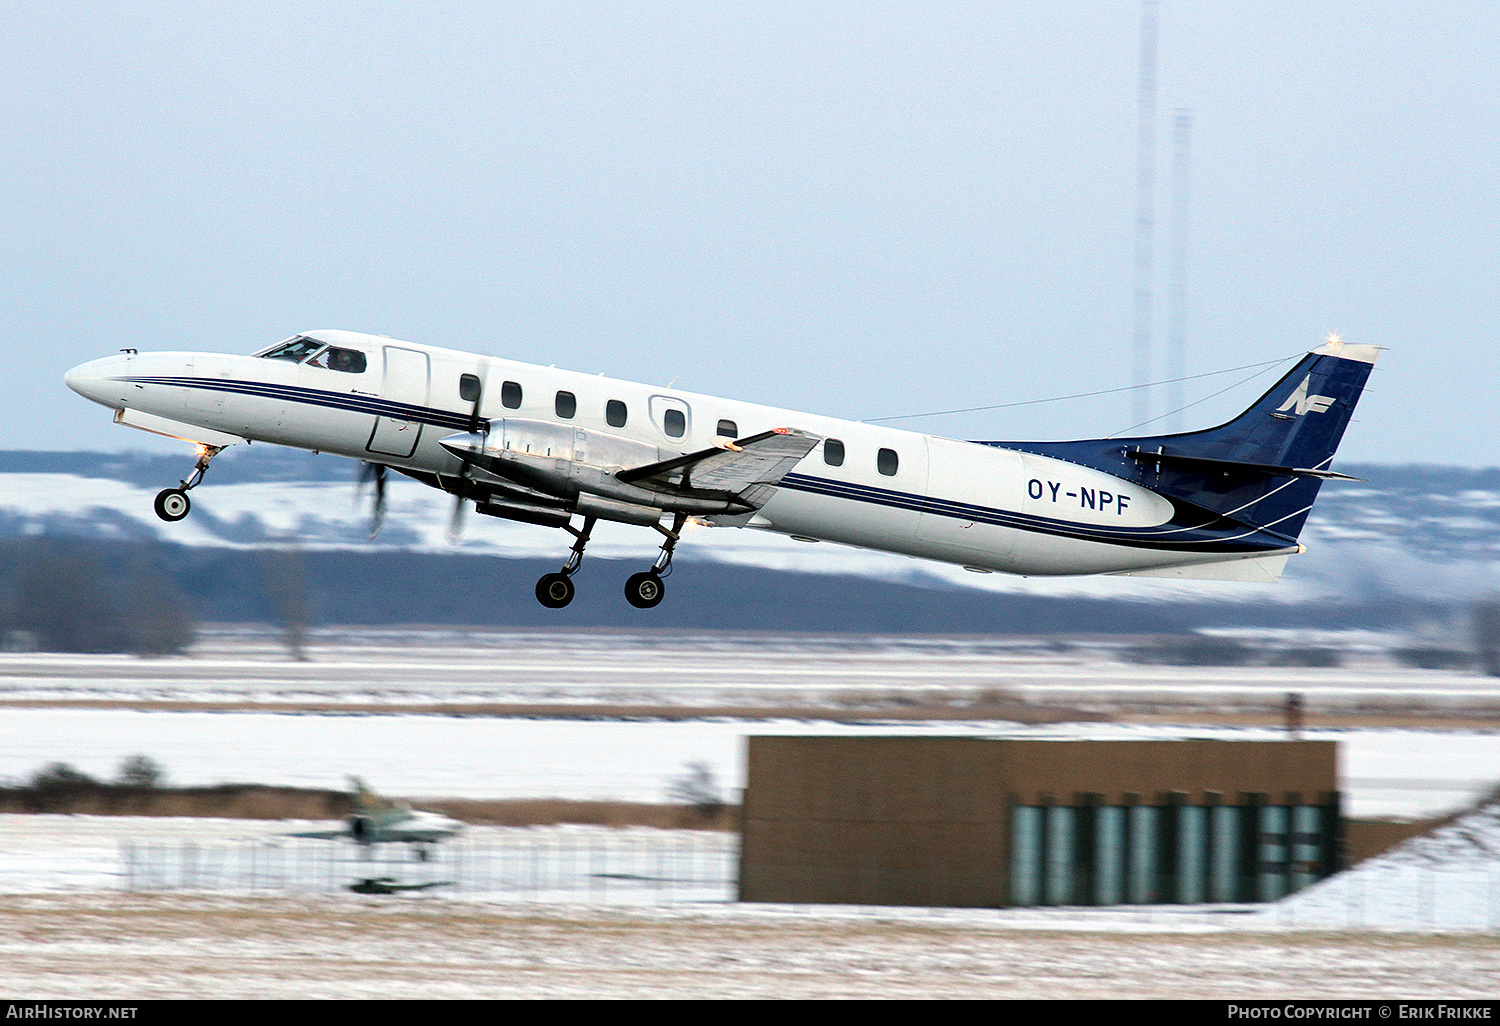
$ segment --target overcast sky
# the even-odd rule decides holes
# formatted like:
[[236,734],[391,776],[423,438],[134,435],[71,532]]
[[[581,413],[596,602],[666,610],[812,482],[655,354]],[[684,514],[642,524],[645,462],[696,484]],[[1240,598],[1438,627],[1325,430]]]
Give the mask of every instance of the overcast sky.
[[[0,6],[0,324],[5,347],[3,448],[164,448],[64,388],[65,368],[123,347],[248,352],[302,330],[340,327],[853,418],[1012,402],[1131,384],[1139,3],[559,3],[9,3]],[[1494,465],[1500,324],[1500,6],[1487,2],[1161,2],[1155,339],[1165,351],[1172,110],[1193,110],[1187,370],[1197,373],[1280,358],[1316,346],[1327,333],[1388,347],[1340,459]],[[1132,400],[1126,394],[905,424],[962,438],[1088,437],[1129,427]],[[1216,422],[1254,397],[1266,378],[1189,411],[1188,427]],[[1189,383],[1189,399],[1209,394],[1243,374]]]

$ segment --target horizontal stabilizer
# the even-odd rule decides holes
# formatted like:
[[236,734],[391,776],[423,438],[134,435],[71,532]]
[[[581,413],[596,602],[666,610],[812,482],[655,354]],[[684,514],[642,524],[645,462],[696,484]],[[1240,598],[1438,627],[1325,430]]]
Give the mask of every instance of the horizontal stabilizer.
[[1125,455],[1134,460],[1153,463],[1179,470],[1247,476],[1277,476],[1331,480],[1359,481],[1363,479],[1323,469],[1290,467],[1267,464],[1189,456],[1173,453],[1130,450]]

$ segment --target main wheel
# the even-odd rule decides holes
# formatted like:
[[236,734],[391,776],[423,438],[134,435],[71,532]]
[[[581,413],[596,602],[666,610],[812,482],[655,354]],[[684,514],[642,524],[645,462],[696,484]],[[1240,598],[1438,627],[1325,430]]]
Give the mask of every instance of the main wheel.
[[575,586],[567,575],[560,573],[548,573],[538,580],[535,591],[538,601],[544,606],[550,608],[561,608],[567,606],[572,600],[575,594]]
[[627,581],[625,587],[626,599],[636,608],[651,608],[659,605],[664,596],[664,584],[658,575],[650,571],[633,574]]
[[167,489],[158,493],[154,502],[155,513],[164,521],[173,522],[179,521],[188,515],[192,504],[185,491],[178,489]]

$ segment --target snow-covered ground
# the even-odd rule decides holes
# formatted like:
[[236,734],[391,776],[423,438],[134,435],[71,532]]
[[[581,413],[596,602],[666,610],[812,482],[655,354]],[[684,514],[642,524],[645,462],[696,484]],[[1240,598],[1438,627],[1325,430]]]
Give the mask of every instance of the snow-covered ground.
[[[445,882],[443,889],[419,893],[443,901],[564,904],[596,907],[689,906],[704,915],[732,915],[736,851],[733,834],[572,826],[541,828],[472,828],[439,849],[433,862],[418,862],[398,846],[366,854],[342,842],[301,840],[288,836],[310,825],[299,821],[37,815],[0,815],[0,894],[193,891],[238,894],[336,895],[355,879],[382,877],[407,883]],[[953,921],[999,928],[1073,931],[1198,933],[1333,930],[1500,934],[1500,806],[1488,804],[1436,831],[1270,905],[1063,907],[973,910],[803,908],[805,914]]]
[[[166,768],[170,782],[183,785],[246,782],[340,789],[348,774],[360,775],[381,791],[412,797],[512,798],[543,797],[660,802],[666,785],[689,762],[707,762],[728,790],[743,786],[744,738],[770,734],[896,734],[1108,739],[1218,738],[1256,740],[1284,737],[1282,732],[1259,728],[1070,724],[1029,727],[982,722],[836,724],[827,722],[710,720],[668,721],[562,720],[420,715],[332,715],[204,712],[141,712],[113,709],[11,709],[0,720],[0,775],[18,782],[50,761],[62,761],[99,778],[112,779],[124,758],[142,753]],[[1309,730],[1303,736],[1340,742],[1341,779],[1349,815],[1419,818],[1461,808],[1500,782],[1500,733],[1433,730]]]
[[[123,759],[140,753],[154,759],[177,785],[247,782],[340,788],[348,774],[360,774],[380,790],[412,797],[551,797],[655,801],[687,762],[707,762],[727,789],[741,787],[744,737],[769,733],[900,733],[1108,739],[1191,737],[1261,739],[1285,736],[1267,728],[1068,723],[1035,727],[993,722],[835,724],[823,721],[526,719],[457,714],[489,703],[846,707],[903,697],[961,705],[990,692],[1099,708],[1123,701],[1161,704],[1161,708],[1276,709],[1289,690],[1303,694],[1310,715],[1363,707],[1480,708],[1500,703],[1500,681],[1470,673],[1362,665],[1335,669],[1151,667],[1111,661],[1105,653],[1083,649],[1060,652],[1013,639],[839,637],[595,632],[321,632],[312,639],[310,662],[287,659],[274,634],[214,632],[187,658],[0,653],[0,701],[13,705],[0,720],[0,778],[18,782],[49,762],[64,762],[96,777],[112,779]],[[1352,815],[1420,817],[1462,808],[1500,782],[1500,731],[1424,729],[1309,729],[1304,737],[1340,741],[1342,786]],[[400,708],[452,708],[456,715],[400,714]],[[156,712],[121,707],[156,702]]]
[[[77,816],[0,816],[0,987],[25,996],[389,996],[394,986],[403,996],[1115,996],[1364,997],[1380,988],[1414,997],[1483,998],[1500,991],[1500,818],[1491,808],[1271,906],[1068,908],[973,910],[740,906],[707,878],[733,865],[725,837],[593,828],[471,829],[449,855],[484,885],[371,899],[337,894],[333,874],[319,893],[277,891],[275,867],[303,858],[280,837],[305,823]],[[1144,668],[971,641],[898,639],[883,643],[806,639],[523,635],[456,639],[436,633],[377,644],[315,645],[313,663],[289,662],[267,638],[216,642],[187,660],[0,655],[0,695],[15,703],[0,719],[0,776],[17,780],[56,760],[108,779],[127,755],[148,754],[179,784],[249,781],[338,788],[354,772],[384,792],[412,796],[658,799],[688,761],[708,762],[727,790],[742,784],[744,737],[764,733],[901,733],[1113,738],[1284,736],[1266,728],[1070,724],[1030,727],[992,722],[880,723],[571,720],[367,712],[295,712],[308,702],[554,701],[745,702],[913,691],[962,695],[990,688],[1040,696],[1048,688],[1100,695],[1222,687],[1269,699],[1288,684],[1281,676]],[[1421,729],[1317,729],[1304,736],[1341,742],[1341,782],[1351,814],[1419,816],[1461,808],[1500,781],[1500,731]],[[1365,670],[1289,671],[1314,703],[1381,689],[1418,703],[1490,684],[1479,677]],[[364,863],[336,842],[299,842],[347,875],[421,875],[423,863]],[[161,885],[188,858],[197,884],[224,890],[125,891]],[[286,712],[192,710],[194,701],[281,703]],[[118,705],[147,698],[183,702],[185,711],[135,711]],[[107,707],[21,707],[36,697]],[[585,883],[560,890],[561,866]]]

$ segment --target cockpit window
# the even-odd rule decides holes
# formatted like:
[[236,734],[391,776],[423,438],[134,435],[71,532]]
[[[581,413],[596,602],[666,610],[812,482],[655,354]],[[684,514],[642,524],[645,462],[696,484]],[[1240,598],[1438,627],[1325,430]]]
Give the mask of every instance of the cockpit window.
[[288,360],[294,362],[300,362],[308,356],[324,347],[324,343],[305,337],[297,337],[258,354],[262,358]]
[[307,365],[348,373],[363,373],[367,365],[365,353],[359,351],[330,346],[307,361]]

